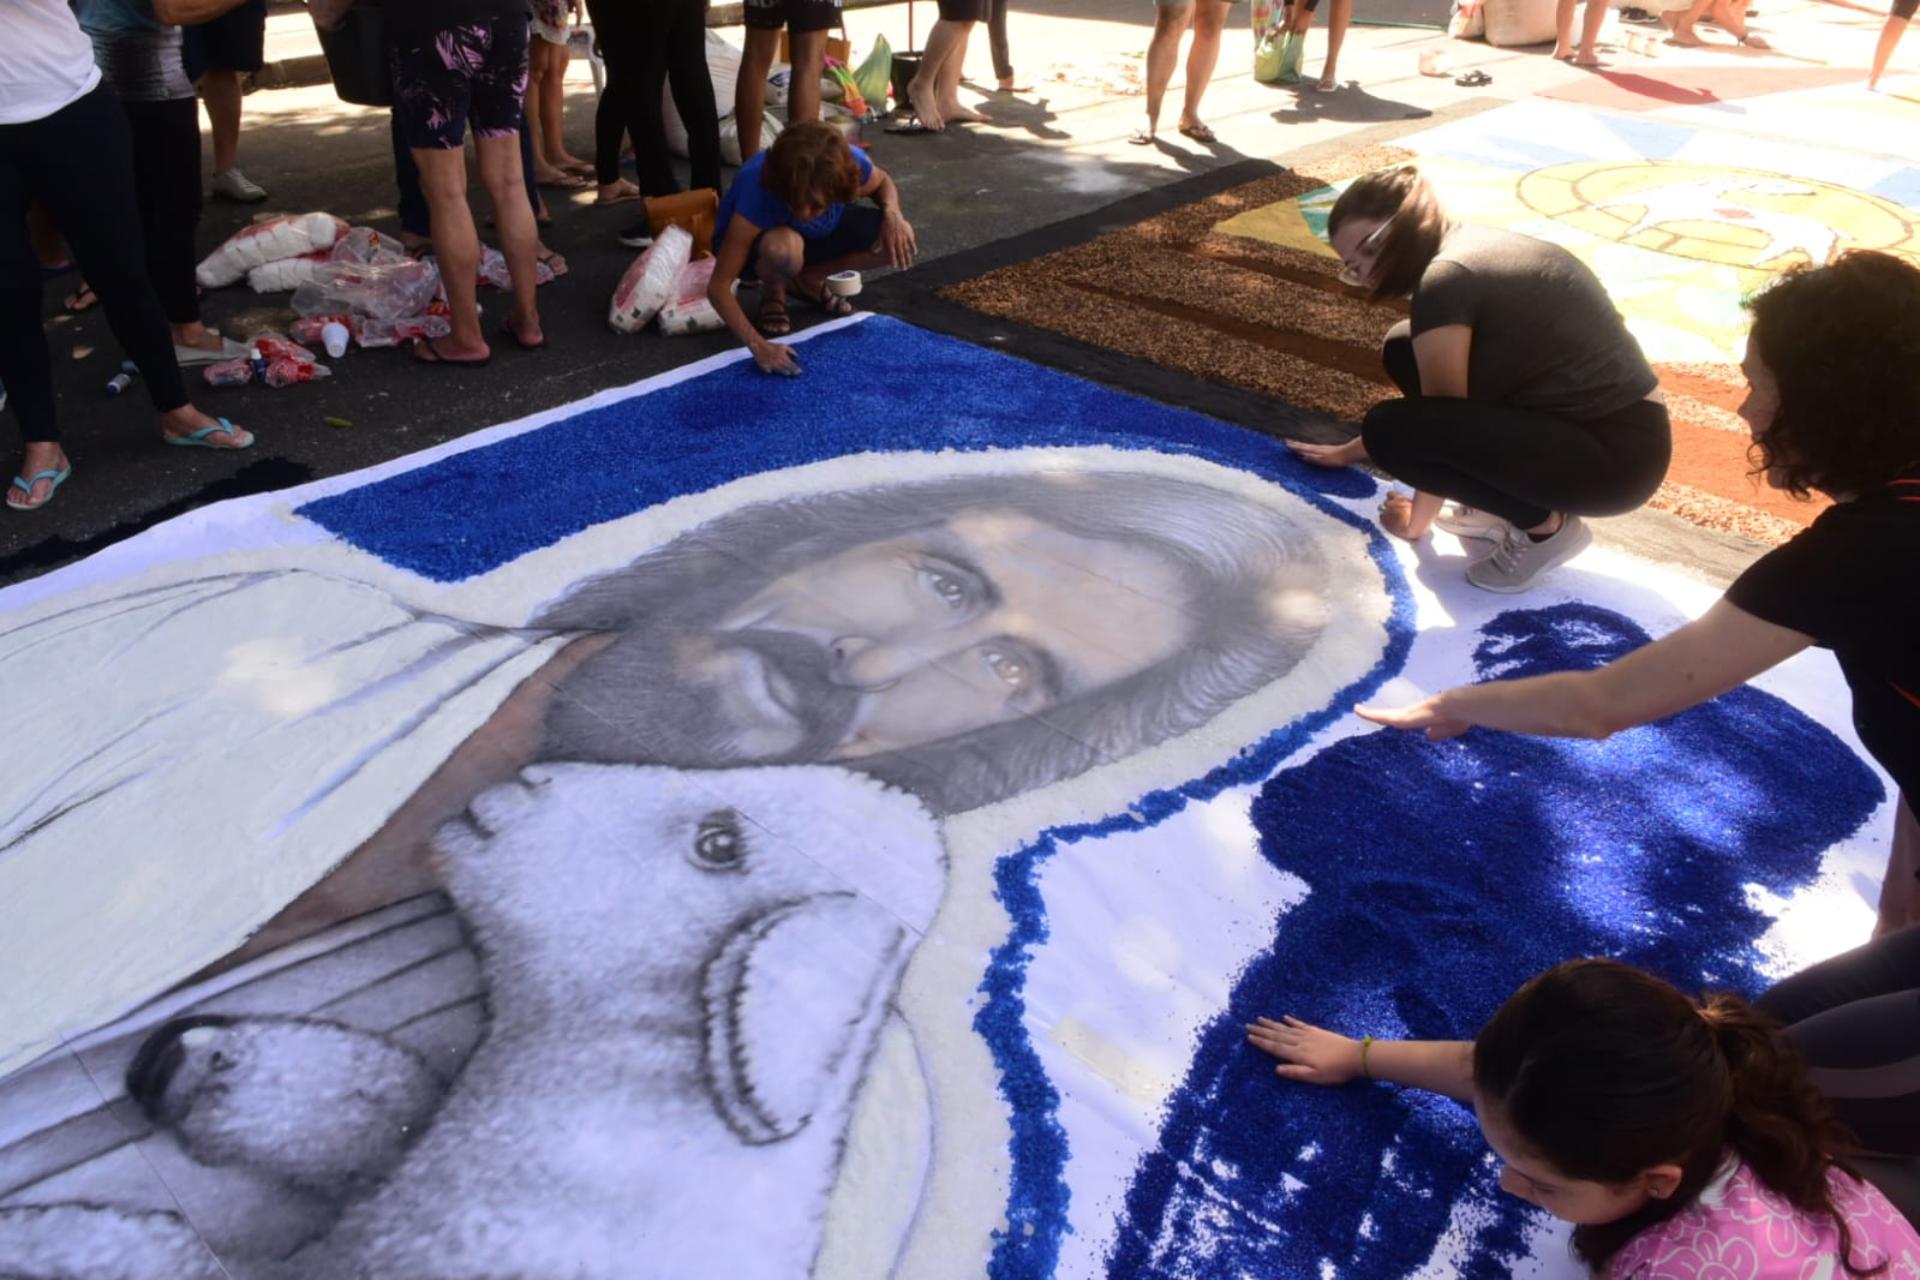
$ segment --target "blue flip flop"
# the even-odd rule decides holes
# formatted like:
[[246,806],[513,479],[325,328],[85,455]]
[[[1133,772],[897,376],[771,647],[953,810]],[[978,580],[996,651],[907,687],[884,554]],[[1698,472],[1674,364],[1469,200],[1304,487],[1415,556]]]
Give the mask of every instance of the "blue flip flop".
[[[30,477],[15,477],[12,481],[6,504],[10,510],[25,513],[37,511],[51,503],[61,484],[71,475],[72,469],[70,465],[64,469],[42,471]],[[16,489],[31,497],[33,486],[43,479],[50,479],[52,484],[47,497],[39,503],[20,504],[13,501],[12,490]]]
[[222,444],[210,442],[209,436],[222,432],[240,434],[244,429],[234,427],[226,417],[216,419],[216,425],[202,428],[184,436],[164,435],[163,439],[168,446],[195,447],[232,451],[251,447],[255,437],[248,431],[246,443],[240,444]]

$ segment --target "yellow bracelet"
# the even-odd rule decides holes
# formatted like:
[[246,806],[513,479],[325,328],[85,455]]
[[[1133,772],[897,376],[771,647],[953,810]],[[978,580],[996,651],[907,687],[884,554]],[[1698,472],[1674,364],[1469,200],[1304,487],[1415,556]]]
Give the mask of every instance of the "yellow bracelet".
[[1359,1050],[1359,1057],[1361,1074],[1369,1080],[1373,1079],[1368,1066],[1368,1054],[1371,1047],[1375,1042],[1375,1037],[1368,1035],[1361,1038]]

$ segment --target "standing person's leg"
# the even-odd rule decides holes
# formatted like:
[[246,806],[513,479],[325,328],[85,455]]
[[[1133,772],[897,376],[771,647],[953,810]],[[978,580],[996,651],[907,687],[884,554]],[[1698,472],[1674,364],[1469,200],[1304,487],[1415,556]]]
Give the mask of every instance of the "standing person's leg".
[[945,119],[941,109],[941,80],[947,60],[952,57],[957,47],[963,51],[968,25],[942,18],[937,21],[929,34],[919,68],[908,88],[908,96],[915,115],[928,130],[939,131],[945,128]]
[[1164,97],[1177,62],[1180,39],[1192,20],[1194,0],[1159,0],[1155,9],[1155,26],[1146,55],[1145,121],[1128,140],[1138,145],[1150,144],[1155,138]]
[[1876,90],[1894,52],[1920,5],[1916,0],[1893,0],[1889,15],[1880,32],[1876,43],[1868,84],[1870,90]]
[[737,79],[735,116],[740,154],[743,162],[759,152],[762,142],[767,82],[779,46],[780,32],[785,24],[787,8],[783,0],[773,0],[769,3],[748,3],[745,9],[746,24],[742,57]]
[[402,130],[398,104],[390,110],[390,132],[398,193],[397,211],[401,227],[401,242],[411,253],[429,247],[431,236],[431,219],[428,205],[420,184],[420,174]]
[[243,77],[259,70],[263,64],[265,26],[267,17],[266,0],[249,0],[199,28],[198,36],[207,68],[197,76],[196,84],[207,111],[213,140],[213,190],[223,197],[247,204],[266,200],[267,192],[245,176],[237,166],[237,151],[242,119]]
[[198,106],[191,98],[162,102],[127,102],[123,104],[133,143],[136,193],[141,215],[148,275],[167,315],[175,346],[211,351],[224,351],[224,343],[201,323],[197,284],[195,235],[201,210]]
[[595,166],[571,153],[566,143],[564,125],[566,80],[571,60],[571,49],[568,43],[558,43],[543,38],[539,44],[546,70],[539,86],[540,107],[539,116],[541,151],[547,162],[568,173],[581,176],[592,176]]
[[480,178],[493,201],[498,232],[513,288],[513,311],[505,329],[521,346],[531,349],[546,345],[537,308],[537,263],[541,248],[535,217],[524,188],[525,138],[523,105],[526,92],[529,58],[529,29],[526,23],[511,16],[495,19],[485,27],[484,61],[473,75],[470,118],[475,137]]
[[[959,99],[959,87],[964,74],[964,62],[972,31],[978,20],[968,19],[954,22],[957,32],[953,47],[941,64],[936,85],[938,108],[943,122],[984,122],[989,118],[978,111],[963,105]],[[975,0],[960,0],[955,9],[965,10]]]
[[1027,92],[1030,86],[1017,85],[1010,55],[1008,28],[1008,0],[991,0],[988,22],[990,48],[998,89],[1003,92],[1014,93]]
[[1231,7],[1229,0],[1195,0],[1192,42],[1188,57],[1184,104],[1179,123],[1179,132],[1207,144],[1215,141],[1215,134],[1200,118],[1200,106],[1217,63],[1223,27]]
[[[821,78],[824,73],[825,52],[829,29],[826,24],[800,31],[790,24],[788,31],[791,61],[787,120],[788,124],[819,120],[821,116]],[[822,0],[806,0],[795,9],[802,14],[796,21],[824,21],[823,15],[838,15],[837,7]]]
[[546,103],[545,84],[551,73],[548,50],[554,47],[538,35],[536,14],[536,32],[529,45],[529,66],[528,89],[524,105],[525,129],[532,145],[535,175],[537,182],[560,181],[566,177],[546,154],[546,130],[544,126]]
[[633,94],[634,112],[629,126],[637,160],[637,181],[642,194],[649,197],[671,196],[680,190],[666,138],[663,96],[666,89],[669,61],[668,41],[677,0],[648,0],[643,9],[644,34],[639,44],[641,52]]
[[[98,296],[114,336],[137,366],[165,436],[223,449],[248,447],[254,439],[246,430],[216,422],[190,404],[176,359],[165,313],[148,278],[142,239],[126,234],[140,216],[134,189],[132,145],[123,109],[105,85],[48,118],[25,125],[0,126],[0,218],[11,222],[13,241],[0,229],[0,291],[5,293],[0,371],[29,440],[21,474],[28,476],[69,466],[58,441],[44,335],[40,327],[37,264],[28,276],[31,250],[22,255],[26,201],[38,198],[57,222]],[[9,505],[31,509],[50,499],[54,482],[46,480],[10,494]]]
[[635,109],[633,83],[640,55],[639,40],[641,7],[630,0],[587,0],[587,8],[599,43],[606,72],[606,84],[596,110],[595,133],[595,161],[598,204],[610,204],[639,199],[639,187],[620,176],[623,141]]
[[[1353,0],[1333,0],[1328,21],[1328,49],[1321,76],[1316,86],[1320,91],[1333,91],[1338,87],[1337,70],[1338,60],[1352,16]],[[1593,7],[1597,0],[1589,0],[1589,8]]]
[[706,54],[706,0],[670,0],[672,14],[665,40],[668,78],[676,108],[687,133],[691,188],[721,190],[721,160],[717,106]]
[[[463,26],[435,33],[432,40],[389,52],[395,89],[395,114],[419,172],[421,188],[429,208],[433,249],[449,305],[450,335],[444,339],[414,344],[417,359],[445,363],[484,363],[492,354],[480,330],[477,303],[477,275],[481,249],[467,197],[467,173],[464,141],[474,89],[469,68],[482,63],[486,53],[486,26]],[[526,209],[524,202],[516,202],[516,214]],[[503,220],[510,216],[504,208],[496,211]]]

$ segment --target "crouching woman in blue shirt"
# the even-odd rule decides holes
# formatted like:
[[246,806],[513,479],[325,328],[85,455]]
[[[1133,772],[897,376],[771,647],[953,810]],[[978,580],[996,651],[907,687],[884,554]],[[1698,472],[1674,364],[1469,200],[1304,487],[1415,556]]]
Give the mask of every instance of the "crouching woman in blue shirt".
[[[708,296],[731,331],[747,345],[762,371],[798,373],[790,346],[772,341],[792,331],[787,298],[795,293],[834,317],[851,313],[852,304],[826,289],[825,278],[838,271],[910,266],[917,250],[913,231],[901,212],[898,192],[891,178],[831,127],[818,121],[789,125],[769,150],[755,155],[741,167],[720,205],[715,229],[716,263]],[[756,327],[733,294],[735,280],[762,287]],[[872,200],[870,206],[851,203],[860,196]]]

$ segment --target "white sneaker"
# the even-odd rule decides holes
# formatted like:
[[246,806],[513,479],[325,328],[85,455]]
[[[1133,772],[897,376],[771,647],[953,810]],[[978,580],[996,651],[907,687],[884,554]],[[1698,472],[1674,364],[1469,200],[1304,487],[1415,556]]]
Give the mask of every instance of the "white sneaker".
[[1471,565],[1465,574],[1472,585],[1488,591],[1511,594],[1525,590],[1544,572],[1570,559],[1591,544],[1592,533],[1577,516],[1565,515],[1560,531],[1537,543],[1522,529],[1512,526],[1491,554]]
[[268,199],[268,192],[250,180],[237,167],[228,170],[215,173],[211,181],[212,191],[218,196],[239,203],[259,203]]
[[1507,521],[1490,513],[1459,503],[1450,503],[1434,520],[1435,527],[1463,539],[1500,540],[1509,526]]

